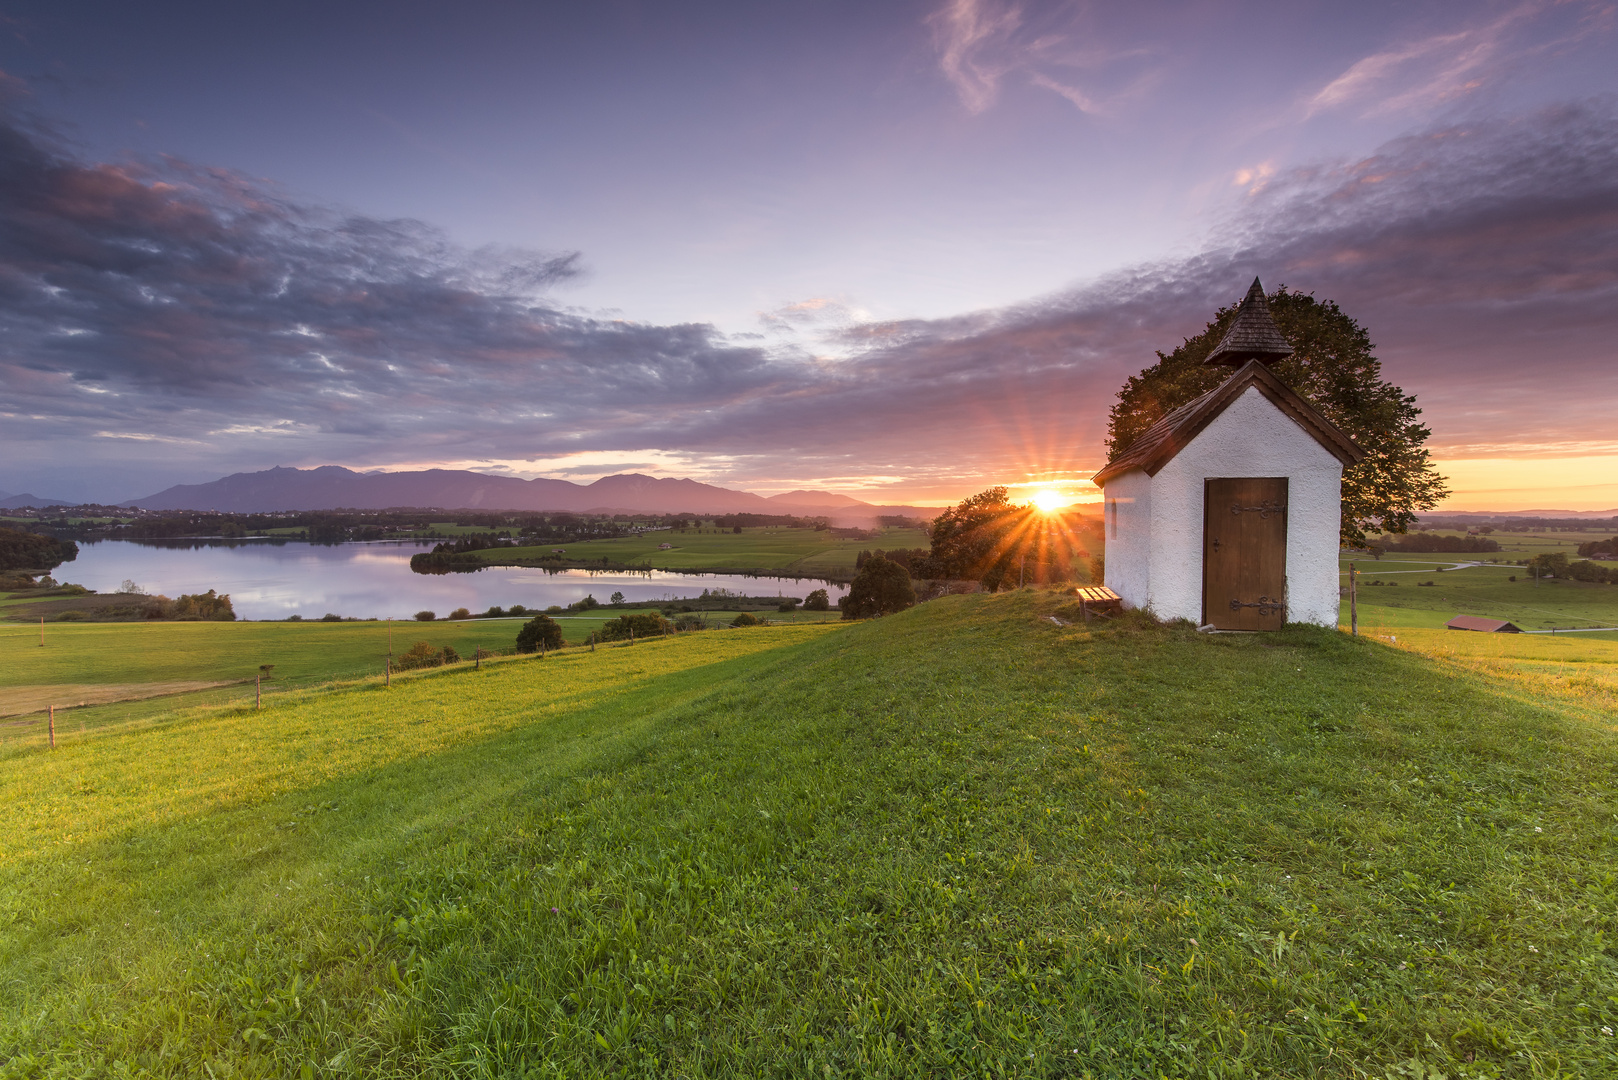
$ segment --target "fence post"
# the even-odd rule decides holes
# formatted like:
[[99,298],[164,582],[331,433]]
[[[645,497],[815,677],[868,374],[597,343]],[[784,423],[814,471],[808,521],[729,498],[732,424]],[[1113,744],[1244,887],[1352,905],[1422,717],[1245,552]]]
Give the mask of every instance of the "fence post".
[[255,677],[255,709],[262,709],[261,692],[261,687],[262,675]]
[[391,658],[385,662],[385,686],[390,687],[391,685]]
[[1357,569],[1355,563],[1351,562],[1349,568],[1349,589],[1351,624],[1351,636],[1357,636]]
[[595,650],[595,633],[591,632],[589,636],[590,650],[593,654]]
[[480,670],[481,656],[481,647],[475,647],[475,670]]
[[44,626],[45,620],[43,614],[40,618],[40,647],[44,647]]
[[55,705],[50,705],[49,710],[48,730],[50,746],[53,750],[55,746],[54,731],[54,719]]

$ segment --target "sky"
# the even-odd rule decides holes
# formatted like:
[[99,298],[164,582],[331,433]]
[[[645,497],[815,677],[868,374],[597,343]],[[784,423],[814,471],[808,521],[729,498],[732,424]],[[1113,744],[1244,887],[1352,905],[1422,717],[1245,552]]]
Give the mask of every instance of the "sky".
[[1388,378],[1416,396],[1453,494],[1443,509],[1618,509],[1618,14],[1608,2],[1114,4],[985,0],[690,3],[0,3],[0,491],[110,502],[269,466],[444,467],[581,481],[629,470],[769,493],[815,487],[881,503],[946,504],[994,484],[1054,484],[1082,499],[1103,460],[1107,411],[1123,380],[1197,332],[1256,277],[1335,301],[1367,328]]

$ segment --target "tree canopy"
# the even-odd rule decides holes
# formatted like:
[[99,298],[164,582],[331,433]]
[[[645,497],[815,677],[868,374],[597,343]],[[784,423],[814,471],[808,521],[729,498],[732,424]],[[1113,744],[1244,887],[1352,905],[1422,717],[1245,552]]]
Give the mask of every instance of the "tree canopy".
[[1088,557],[1083,535],[1094,526],[1078,513],[1048,514],[1027,505],[1012,504],[1006,487],[994,487],[971,497],[935,517],[931,527],[931,551],[924,564],[923,576],[979,581],[990,592],[1007,583],[1066,580],[1072,576],[1073,559]]
[[544,614],[540,614],[533,617],[520,628],[516,641],[518,652],[529,653],[537,651],[543,646],[548,650],[560,649],[564,643],[563,634],[559,624]]
[[0,571],[25,570],[44,572],[52,570],[63,562],[75,559],[78,552],[77,545],[71,541],[59,540],[53,537],[15,529],[0,527]]
[[909,572],[903,567],[880,556],[872,556],[865,563],[851,584],[849,592],[842,605],[844,619],[866,618],[900,611],[914,605],[916,598]]
[[[1307,400],[1367,452],[1363,461],[1345,470],[1342,488],[1341,538],[1346,545],[1364,547],[1367,529],[1406,533],[1420,511],[1431,509],[1449,493],[1424,447],[1431,430],[1420,422],[1414,397],[1381,378],[1381,368],[1366,330],[1334,303],[1282,287],[1267,297],[1275,322],[1295,352],[1270,366],[1278,377]],[[1231,374],[1228,369],[1201,363],[1223,338],[1238,310],[1235,306],[1220,309],[1201,335],[1187,339],[1170,354],[1158,353],[1158,362],[1126,381],[1109,416],[1108,458],[1115,459],[1165,414],[1213,389]]]

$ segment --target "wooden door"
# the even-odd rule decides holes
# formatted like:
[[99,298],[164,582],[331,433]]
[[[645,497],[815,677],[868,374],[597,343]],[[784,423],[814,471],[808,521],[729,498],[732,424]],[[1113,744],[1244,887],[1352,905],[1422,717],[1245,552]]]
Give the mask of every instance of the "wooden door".
[[1221,630],[1279,630],[1286,620],[1286,525],[1288,482],[1286,477],[1217,478],[1205,480],[1205,516],[1203,569],[1203,622]]

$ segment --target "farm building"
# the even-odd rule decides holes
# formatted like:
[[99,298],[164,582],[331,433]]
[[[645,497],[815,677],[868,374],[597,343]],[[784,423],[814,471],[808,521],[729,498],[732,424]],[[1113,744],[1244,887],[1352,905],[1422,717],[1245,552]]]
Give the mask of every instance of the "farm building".
[[1483,617],[1467,616],[1459,616],[1446,623],[1446,629],[1469,631],[1492,632],[1521,633],[1521,629],[1508,621]]
[[1342,470],[1363,458],[1363,451],[1267,367],[1293,352],[1271,316],[1261,284],[1256,278],[1225,337],[1204,362],[1238,368],[1229,378],[1207,394],[1167,414],[1093,478],[1105,493],[1106,583],[1130,606],[1146,609],[1163,619],[1190,619],[1200,626],[1232,630],[1272,630],[1290,621],[1336,626],[1339,612],[1338,559]]

